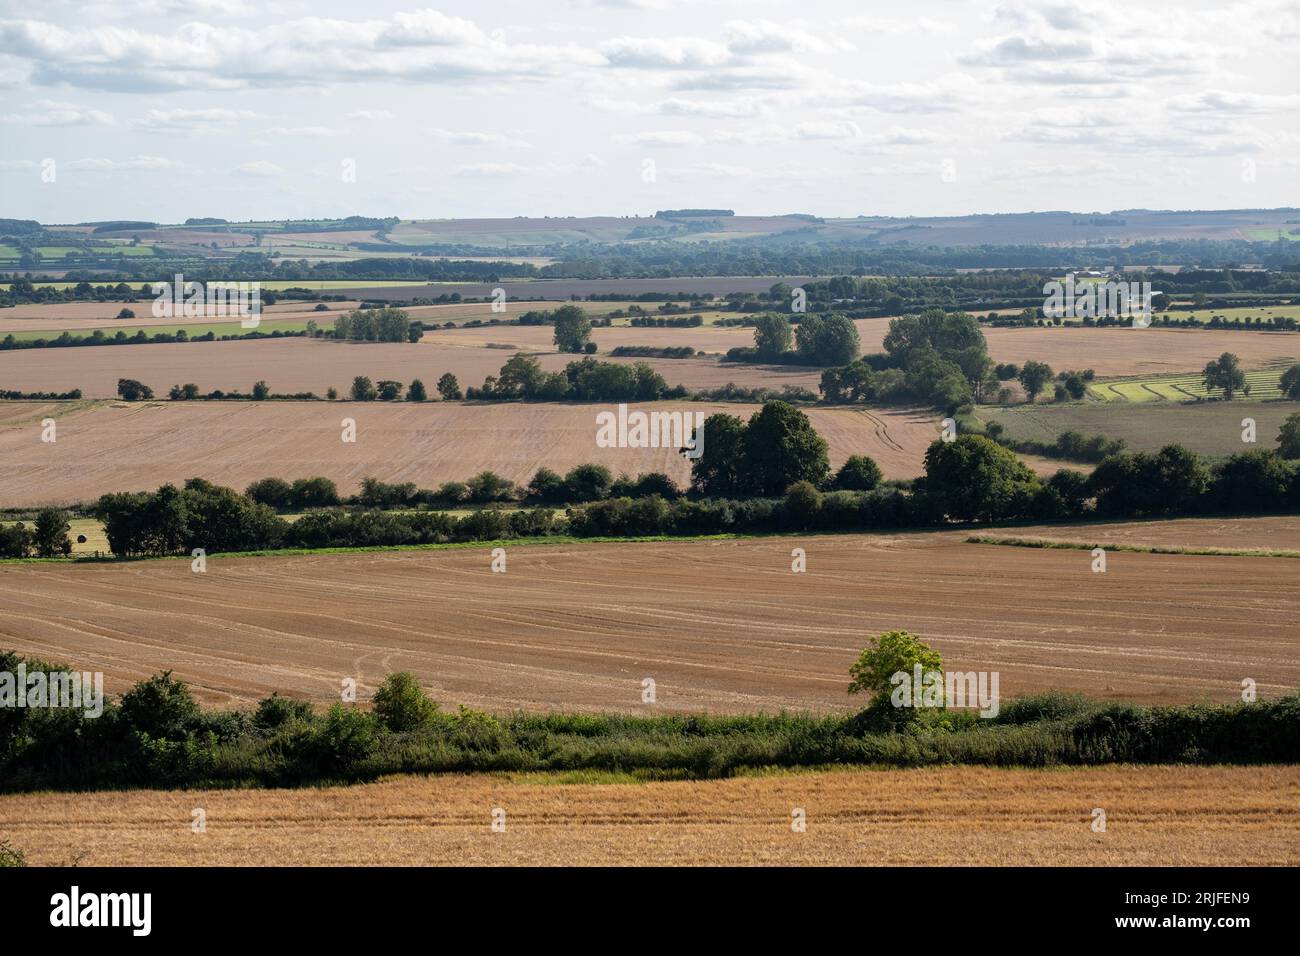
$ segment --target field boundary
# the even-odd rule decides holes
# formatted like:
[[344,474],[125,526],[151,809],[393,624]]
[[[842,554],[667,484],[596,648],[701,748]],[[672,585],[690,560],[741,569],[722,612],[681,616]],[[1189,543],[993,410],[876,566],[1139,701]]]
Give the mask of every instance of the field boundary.
[[1003,537],[991,535],[974,535],[964,539],[964,543],[1047,549],[1092,550],[1100,548],[1104,550],[1139,553],[1222,556],[1300,558],[1300,551],[1290,550],[1245,549],[1126,544],[1116,544],[1071,542],[1037,538]]

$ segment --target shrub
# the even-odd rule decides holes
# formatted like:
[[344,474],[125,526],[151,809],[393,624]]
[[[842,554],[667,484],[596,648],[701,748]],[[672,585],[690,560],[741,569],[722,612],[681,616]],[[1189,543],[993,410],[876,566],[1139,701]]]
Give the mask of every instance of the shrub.
[[119,705],[121,718],[129,726],[154,738],[174,740],[184,739],[187,730],[199,716],[199,707],[186,684],[173,678],[169,670],[137,684],[123,696]]
[[292,722],[310,720],[313,715],[311,702],[281,696],[274,692],[270,697],[265,698],[259,702],[252,718],[252,725],[262,732],[276,730]]
[[439,705],[424,692],[414,675],[408,672],[395,672],[387,676],[376,691],[373,698],[374,714],[383,725],[393,732],[407,732],[421,729],[431,724],[437,713]]
[[862,455],[852,455],[846,460],[837,473],[834,480],[834,487],[839,490],[870,491],[877,487],[882,479],[882,474],[877,464],[870,457]]

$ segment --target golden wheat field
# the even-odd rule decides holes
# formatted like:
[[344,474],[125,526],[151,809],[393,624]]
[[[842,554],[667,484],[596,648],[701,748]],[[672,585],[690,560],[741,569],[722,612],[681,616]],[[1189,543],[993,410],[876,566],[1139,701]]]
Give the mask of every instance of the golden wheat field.
[[[32,864],[211,866],[252,865],[757,865],[1207,865],[1293,866],[1300,862],[1300,767],[1109,767],[1046,770],[945,767],[910,770],[844,770],[740,777],[716,781],[597,784],[533,775],[406,777],[357,786],[267,791],[141,791],[0,796],[0,835],[25,852]],[[206,814],[205,832],[190,830],[196,808]],[[1105,810],[1105,832],[1093,831],[1095,809]],[[504,830],[491,830],[493,810],[504,811]],[[791,821],[802,809],[807,828],[796,833]]]

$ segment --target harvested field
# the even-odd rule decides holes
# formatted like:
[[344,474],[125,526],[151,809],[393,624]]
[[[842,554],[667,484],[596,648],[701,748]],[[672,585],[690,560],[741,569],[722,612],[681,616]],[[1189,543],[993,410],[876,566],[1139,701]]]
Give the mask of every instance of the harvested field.
[[[509,278],[494,282],[430,282],[418,293],[395,282],[390,286],[372,286],[366,288],[365,294],[372,299],[408,299],[420,295],[433,297],[446,292],[459,292],[463,297],[490,298],[495,288],[503,288],[511,300],[540,298],[556,301],[569,301],[574,294],[584,299],[591,295],[637,296],[648,293],[675,295],[679,293],[711,295],[724,298],[732,292],[765,292],[778,282],[795,287],[813,279],[809,277],[789,276],[684,276],[686,277],[598,279],[521,279]],[[353,286],[342,286],[339,291],[348,291]]]
[[[597,461],[617,472],[663,471],[685,486],[689,479],[689,462],[673,448],[599,448],[596,444],[596,414],[615,404],[240,402],[54,403],[0,403],[0,458],[7,466],[0,478],[0,507],[86,501],[112,491],[147,489],[197,476],[241,489],[255,479],[271,476],[332,478],[345,495],[356,491],[365,476],[432,487],[449,480],[464,480],[485,469],[524,484],[544,465],[562,473],[579,464]],[[936,414],[926,410],[879,411],[845,407],[808,409],[813,426],[828,440],[833,468],[852,454],[870,454],[890,479],[919,475],[925,450],[939,432]],[[706,415],[719,411],[748,418],[758,405],[674,402],[641,407]],[[57,419],[57,442],[39,442],[40,421],[47,413]],[[359,440],[351,445],[340,441],[343,417],[356,420]],[[436,374],[424,377],[431,387]]]
[[[964,544],[964,531],[636,543],[508,545],[508,574],[492,573],[487,548],[209,559],[207,574],[194,574],[188,560],[72,565],[0,564],[0,647],[104,673],[111,693],[167,668],[210,704],[251,703],[275,690],[326,702],[337,699],[342,677],[356,677],[364,700],[390,671],[411,670],[444,706],[466,705],[483,709],[647,712],[640,700],[642,678],[657,680],[657,712],[850,711],[861,703],[846,694],[847,670],[871,635],[905,627],[939,651],[949,669],[998,671],[1003,700],[1053,688],[1141,702],[1232,701],[1246,676],[1256,679],[1261,697],[1275,697],[1300,687],[1300,607],[1296,559],[1112,553],[1105,574],[1091,573],[1088,552]],[[806,548],[808,572],[791,574],[791,548]]]
[[1105,521],[1070,526],[1046,525],[1004,529],[985,533],[988,537],[1023,538],[1068,543],[1199,549],[1286,551],[1300,552],[1300,516],[1275,516],[1271,517],[1239,517],[1191,518],[1139,521]]
[[[256,791],[143,791],[0,796],[0,835],[25,852],[32,864],[204,866],[261,865],[801,865],[1213,866],[1240,860],[1255,866],[1293,866],[1300,862],[1300,767],[1286,766],[1232,767],[1113,767],[1054,770],[949,767],[914,770],[841,770],[694,782],[627,784],[558,783],[554,778],[487,775],[403,778],[346,788]],[[492,833],[490,812],[499,807],[506,812],[506,831]],[[807,831],[791,832],[792,807],[806,811]],[[206,811],[206,833],[191,833],[192,809]],[[1091,831],[1093,807],[1107,811],[1106,832]]]
[[[754,343],[753,328],[704,326],[689,328],[634,327],[626,325],[615,325],[593,329],[592,338],[597,344],[601,357],[619,345],[642,345],[658,347],[690,346],[700,351],[723,353],[732,347],[751,347]],[[489,342],[514,344],[532,352],[554,351],[552,326],[481,326],[437,331],[426,333],[426,339],[441,344],[465,346],[482,346]],[[820,375],[820,369],[800,368],[799,372],[812,374],[814,386]],[[729,366],[742,375],[747,366],[742,363]]]
[[[89,397],[115,397],[118,378],[132,378],[150,385],[162,395],[171,384],[194,382],[205,392],[215,389],[247,391],[258,380],[266,380],[275,392],[292,393],[311,391],[323,396],[331,385],[344,394],[355,375],[364,374],[375,380],[389,378],[408,383],[418,376],[431,388],[445,371],[456,375],[462,387],[481,385],[488,375],[496,375],[513,351],[442,344],[442,333],[430,334],[418,346],[404,343],[346,343],[298,338],[254,341],[228,341],[76,348],[56,348],[0,352],[0,386],[25,391],[65,391],[79,387]],[[682,384],[693,389],[720,387],[730,382],[747,387],[779,388],[787,383],[816,390],[821,371],[802,367],[723,364],[711,359],[648,359],[670,385]],[[548,353],[539,357],[546,371],[562,370],[576,356]],[[638,359],[598,357],[630,364]],[[508,341],[504,335],[489,337],[487,341]]]
[[[1065,328],[985,328],[990,355],[997,361],[1022,364],[1029,359],[1045,362],[1055,370],[1093,368],[1099,377],[1196,371],[1225,351],[1237,354],[1246,369],[1296,359],[1300,354],[1300,333],[1181,329]],[[863,352],[882,351],[889,319],[857,319]]]

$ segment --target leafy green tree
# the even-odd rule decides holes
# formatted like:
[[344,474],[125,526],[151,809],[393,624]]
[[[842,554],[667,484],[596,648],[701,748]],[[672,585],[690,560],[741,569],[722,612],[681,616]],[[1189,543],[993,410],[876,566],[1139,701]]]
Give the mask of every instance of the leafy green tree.
[[566,494],[566,487],[564,478],[554,471],[542,466],[528,484],[527,494],[530,499],[547,503],[559,504],[564,502]]
[[870,457],[862,455],[852,455],[844,463],[836,474],[834,481],[835,488],[839,490],[860,491],[870,491],[878,486],[883,477],[880,468]]
[[32,531],[22,522],[18,522],[12,525],[0,525],[0,557],[7,558],[27,558],[32,548]]
[[483,471],[473,477],[466,483],[470,501],[477,503],[485,503],[514,499],[516,490],[512,482],[490,471]]
[[370,378],[363,376],[356,376],[353,381],[350,392],[352,401],[375,401],[379,393]]
[[1292,471],[1276,452],[1260,449],[1234,455],[1217,465],[1213,472],[1211,494],[1215,505],[1225,511],[1242,512],[1262,512],[1279,510],[1285,505]]
[[795,336],[798,350],[805,361],[815,365],[828,366],[840,366],[849,364],[857,358],[860,350],[860,340],[856,326],[852,320],[841,314],[836,313],[824,317],[816,314],[806,314],[796,329]]
[[1293,413],[1284,420],[1277,438],[1279,443],[1278,454],[1285,459],[1300,459],[1300,413]]
[[819,387],[826,402],[832,404],[863,402],[875,397],[875,375],[869,365],[859,360],[840,367],[827,369],[822,373]]
[[285,510],[290,507],[293,497],[293,489],[289,482],[279,478],[269,477],[251,483],[244,492],[248,498],[278,510]]
[[446,401],[461,400],[463,395],[456,376],[450,373],[444,373],[437,382],[437,389],[441,398]]
[[613,482],[613,478],[608,468],[594,464],[583,464],[572,469],[564,478],[566,498],[573,502],[585,502],[601,500],[608,497]]
[[797,527],[806,527],[810,524],[822,507],[823,497],[820,491],[810,481],[796,481],[786,490],[785,501],[785,510]]
[[270,394],[270,390],[268,384],[264,381],[260,380],[254,384],[252,391],[252,399],[256,401],[262,401],[267,399]]
[[576,305],[565,305],[553,312],[554,324],[554,342],[561,352],[577,353],[582,351],[590,336],[592,328],[591,322],[582,308]]
[[537,358],[522,354],[517,354],[508,359],[500,370],[494,390],[494,395],[503,398],[521,397],[532,399],[546,377]]
[[926,310],[918,315],[907,315],[891,320],[882,346],[899,365],[905,363],[910,353],[916,349],[931,348],[944,355],[975,347],[986,350],[986,343],[977,318],[964,313],[946,313],[940,308]]
[[1070,398],[1074,400],[1080,400],[1085,396],[1087,388],[1086,381],[1080,373],[1076,372],[1071,372],[1066,375],[1061,384]]
[[1020,371],[1018,378],[1030,401],[1033,402],[1046,385],[1053,377],[1052,369],[1047,364],[1031,360],[1025,362]]
[[328,478],[317,476],[304,479],[298,479],[293,482],[289,504],[290,508],[301,510],[337,506],[341,500],[334,482]]
[[151,400],[154,396],[152,389],[136,380],[126,379],[119,379],[117,385],[117,394],[125,401]]
[[1293,364],[1281,374],[1280,385],[1283,395],[1292,399],[1300,399],[1300,364]]
[[66,534],[71,528],[66,511],[54,508],[45,508],[38,512],[33,527],[33,545],[39,557],[48,558],[71,553],[71,543]]
[[380,722],[391,731],[400,733],[418,730],[428,727],[437,716],[439,705],[427,695],[413,674],[409,672],[396,672],[388,675],[376,691],[373,698],[373,712]]
[[934,441],[925,455],[925,495],[939,513],[958,521],[987,521],[998,520],[1022,513],[1040,484],[1034,473],[1011,452],[984,436],[967,434],[950,441]]
[[[716,413],[707,417],[701,427],[704,439],[701,456],[692,462],[692,487],[702,494],[723,496],[741,493],[743,489],[743,464],[745,424],[739,417],[723,413]],[[693,434],[691,439],[697,443],[700,436]]]
[[189,728],[200,716],[199,706],[185,683],[173,678],[170,671],[165,671],[135,685],[121,697],[118,711],[126,726],[157,739],[184,740]]
[[427,399],[427,392],[424,383],[419,378],[412,380],[407,390],[407,401],[414,402],[425,402]]
[[391,380],[380,380],[376,386],[376,393],[379,400],[387,402],[399,400],[401,396],[404,386],[399,381]]
[[906,631],[888,631],[872,639],[849,670],[851,681],[848,688],[848,694],[864,693],[871,697],[873,703],[878,705],[889,701],[894,685],[893,678],[895,674],[904,673],[911,679],[916,665],[920,665],[923,673],[942,670],[942,657],[914,635]]
[[1222,390],[1226,400],[1231,401],[1239,391],[1248,393],[1245,374],[1240,365],[1238,357],[1234,353],[1225,352],[1217,359],[1206,364],[1203,373],[1203,382],[1207,392]]
[[790,322],[783,314],[765,313],[757,317],[754,338],[758,358],[765,360],[777,359],[790,349],[793,338]]
[[[830,471],[827,442],[816,432],[806,414],[794,406],[782,401],[769,401],[751,416],[743,432],[743,452],[742,473],[752,493],[770,496],[779,496],[791,485],[799,481],[808,481],[817,487],[824,483]],[[706,421],[705,451],[714,437],[708,430]]]

